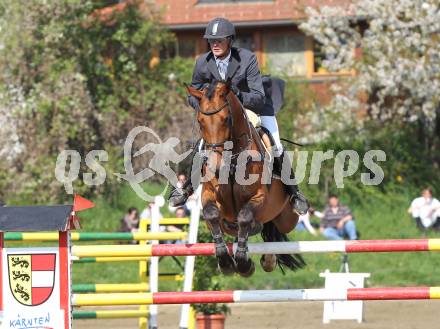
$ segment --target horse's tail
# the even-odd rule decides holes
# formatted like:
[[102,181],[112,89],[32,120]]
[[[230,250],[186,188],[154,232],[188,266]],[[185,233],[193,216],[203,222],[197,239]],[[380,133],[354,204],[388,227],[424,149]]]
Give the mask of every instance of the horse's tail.
[[[290,255],[286,254],[277,254],[277,261],[280,268],[283,274],[285,273],[284,266],[294,271],[303,268],[306,264],[303,258],[300,254],[294,254]],[[273,222],[268,222],[264,224],[261,234],[262,237],[265,242],[282,242],[289,241],[288,237],[284,234],[279,231]]]

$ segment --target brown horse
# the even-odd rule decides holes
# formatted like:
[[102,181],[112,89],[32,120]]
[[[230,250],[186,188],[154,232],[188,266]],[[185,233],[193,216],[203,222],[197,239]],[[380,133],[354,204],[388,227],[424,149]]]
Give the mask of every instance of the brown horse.
[[[299,215],[293,210],[282,182],[269,173],[268,184],[264,184],[264,171],[269,155],[256,130],[249,122],[246,113],[238,99],[230,89],[230,82],[214,81],[201,91],[187,86],[189,93],[199,99],[200,108],[196,116],[201,129],[207,161],[203,161],[202,174],[210,179],[203,183],[202,195],[203,215],[214,239],[219,267],[223,273],[228,274],[236,272],[243,276],[249,276],[254,272],[255,267],[247,252],[248,236],[261,232],[264,241],[287,241],[287,234],[295,228]],[[259,261],[266,272],[273,271],[278,263],[281,269],[285,266],[293,270],[303,267],[305,264],[300,255],[263,255]],[[233,257],[229,253],[222,233],[226,233],[237,238],[237,248]]]

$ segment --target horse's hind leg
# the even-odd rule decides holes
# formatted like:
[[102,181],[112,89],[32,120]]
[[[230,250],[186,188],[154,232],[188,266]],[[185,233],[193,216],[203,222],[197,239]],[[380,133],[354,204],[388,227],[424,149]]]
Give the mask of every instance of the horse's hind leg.
[[253,262],[250,258],[248,254],[248,238],[250,230],[252,225],[255,220],[253,208],[252,204],[248,203],[241,209],[239,213],[237,218],[238,224],[237,249],[234,256],[235,260],[237,264],[237,270],[239,274],[246,277],[252,275],[255,270],[255,266]]
[[210,230],[215,243],[215,249],[219,267],[223,274],[228,275],[235,273],[235,264],[234,260],[230,255],[226,244],[223,237],[223,233],[220,226],[220,213],[218,207],[214,203],[210,203],[203,208],[203,216],[207,223]]

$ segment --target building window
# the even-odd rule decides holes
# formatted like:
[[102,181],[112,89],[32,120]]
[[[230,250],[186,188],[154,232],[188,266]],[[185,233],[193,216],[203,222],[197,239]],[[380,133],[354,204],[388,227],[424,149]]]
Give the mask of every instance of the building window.
[[275,73],[286,74],[290,76],[305,76],[307,71],[305,56],[305,37],[303,34],[295,32],[286,32],[282,33],[269,33],[264,36],[265,65],[271,73]]
[[177,56],[184,58],[191,58],[195,57],[196,53],[196,39],[188,36],[178,36],[174,42],[166,47],[162,48],[160,52],[160,59],[166,59],[173,58]]
[[176,52],[177,55],[184,58],[191,58],[195,56],[196,50],[196,40],[192,38],[179,38],[176,47],[177,47]]
[[244,48],[249,50],[254,51],[255,49],[254,39],[252,34],[246,34],[238,33],[238,35],[235,39],[233,45],[235,47],[240,48]]
[[322,44],[312,38],[309,38],[307,44],[307,53],[310,54],[307,58],[308,66],[309,66],[308,75],[310,77],[316,76],[339,75],[351,75],[355,73],[354,71],[349,71],[343,70],[336,72],[329,72],[323,65],[325,60],[329,59],[329,57],[325,52],[323,48]]
[[325,73],[328,71],[323,67],[323,63],[326,58],[325,54],[322,48],[322,44],[318,42],[315,39],[313,46],[313,61],[314,73]]

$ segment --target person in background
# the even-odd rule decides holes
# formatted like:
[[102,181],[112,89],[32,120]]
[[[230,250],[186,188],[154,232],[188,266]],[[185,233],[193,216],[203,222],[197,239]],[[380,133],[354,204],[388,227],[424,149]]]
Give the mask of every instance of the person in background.
[[140,219],[151,219],[151,203],[149,202],[147,202],[144,209],[142,211],[140,215]]
[[351,212],[348,207],[340,205],[338,197],[335,195],[331,195],[328,200],[328,205],[325,209],[322,215],[320,228],[320,232],[328,239],[333,240],[343,240],[345,236],[348,236],[349,240],[357,240],[357,235],[356,226]]
[[[183,232],[183,229],[184,225],[171,225],[161,226],[162,231],[169,232],[177,233],[179,232]],[[178,218],[183,218],[187,216],[186,211],[184,207],[178,207],[175,211],[175,217]],[[185,242],[182,240],[166,240],[162,243],[171,244],[182,244]]]
[[177,187],[182,188],[182,187],[186,180],[186,178],[185,174],[179,174],[178,178]]
[[424,189],[423,188],[421,196],[413,200],[408,211],[412,216],[416,222],[417,227],[422,230],[426,230],[432,227],[438,230],[440,229],[440,200],[433,198],[432,189],[428,187]]
[[[169,232],[182,232],[183,230],[183,225],[179,225],[181,224],[177,225],[170,225],[166,226],[166,231]],[[186,211],[184,207],[178,207],[175,212],[175,217],[178,218],[184,218],[187,216]]]
[[137,232],[139,225],[138,210],[134,207],[130,207],[124,217],[120,220],[121,224],[120,229],[121,232]]

